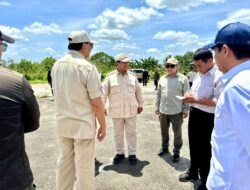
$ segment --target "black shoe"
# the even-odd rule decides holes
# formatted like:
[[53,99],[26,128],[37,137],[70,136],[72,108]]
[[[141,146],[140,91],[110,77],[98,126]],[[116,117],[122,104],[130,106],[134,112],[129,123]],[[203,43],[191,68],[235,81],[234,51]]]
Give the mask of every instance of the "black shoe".
[[168,151],[168,149],[165,149],[164,148],[160,149],[160,151],[158,153],[159,156],[161,156],[165,154],[166,154],[170,153]]
[[183,182],[192,181],[198,180],[198,174],[193,174],[188,171],[184,173],[179,176],[179,181]]
[[123,154],[116,154],[116,155],[113,159],[113,164],[119,164],[125,157],[125,155]]
[[128,160],[129,158],[129,163],[130,165],[134,165],[138,162],[137,161],[136,155],[129,155]]
[[202,184],[200,184],[197,189],[198,190],[208,190],[206,187],[206,185]]
[[173,156],[173,162],[177,163],[178,161],[179,163],[179,157],[180,159],[179,155],[175,154]]

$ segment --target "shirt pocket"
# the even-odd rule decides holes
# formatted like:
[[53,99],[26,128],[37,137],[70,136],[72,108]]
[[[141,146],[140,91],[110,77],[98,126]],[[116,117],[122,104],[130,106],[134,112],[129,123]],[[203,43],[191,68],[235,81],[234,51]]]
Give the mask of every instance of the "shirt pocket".
[[198,96],[201,98],[213,98],[214,92],[214,88],[213,83],[209,84],[211,83],[207,84],[205,84],[200,87],[199,89]]
[[111,116],[120,116],[121,112],[121,107],[120,103],[118,104],[111,104],[110,107],[109,112]]
[[137,106],[138,108],[137,104],[132,104],[131,103],[130,108],[131,115],[137,114]]
[[135,82],[133,81],[129,81],[128,84],[128,92],[131,93],[135,93]]
[[112,94],[116,93],[120,93],[121,92],[120,85],[118,84],[111,84],[111,89],[110,93]]

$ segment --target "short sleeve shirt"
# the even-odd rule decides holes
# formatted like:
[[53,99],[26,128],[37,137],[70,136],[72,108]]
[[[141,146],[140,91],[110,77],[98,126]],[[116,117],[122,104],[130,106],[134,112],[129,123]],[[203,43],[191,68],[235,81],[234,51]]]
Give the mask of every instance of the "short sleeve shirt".
[[95,134],[95,114],[92,108],[91,99],[97,98],[102,96],[101,84],[97,76],[96,67],[81,55],[78,51],[74,51],[70,50],[69,53],[55,63],[52,70],[51,76],[55,102],[56,118],[56,123],[59,136],[78,139],[89,139],[94,138]]

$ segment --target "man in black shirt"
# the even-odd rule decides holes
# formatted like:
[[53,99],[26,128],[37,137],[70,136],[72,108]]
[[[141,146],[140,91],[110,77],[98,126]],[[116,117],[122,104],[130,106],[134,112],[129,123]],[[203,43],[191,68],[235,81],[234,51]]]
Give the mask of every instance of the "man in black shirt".
[[[33,175],[29,163],[27,155],[25,151],[24,134],[36,130],[39,126],[39,120],[40,114],[38,105],[32,89],[30,85],[26,79],[22,77],[22,75],[16,72],[0,67],[0,190],[34,190],[35,188],[33,184]],[[7,48],[7,43],[14,43],[14,39],[4,34],[0,30],[0,61],[3,52],[5,52]]]

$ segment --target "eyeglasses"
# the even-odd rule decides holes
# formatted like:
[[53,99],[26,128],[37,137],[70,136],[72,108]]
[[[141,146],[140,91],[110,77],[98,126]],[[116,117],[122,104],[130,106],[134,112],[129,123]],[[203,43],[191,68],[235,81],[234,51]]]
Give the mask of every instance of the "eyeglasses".
[[164,67],[169,68],[175,68],[176,65],[170,64],[168,64]]
[[2,47],[0,48],[2,48],[2,52],[6,52],[8,45],[8,44],[4,42],[0,42],[0,43]]
[[121,61],[117,61],[117,63],[129,64],[128,63],[130,62],[126,61],[126,62]]
[[90,42],[84,42],[84,44],[89,44],[91,48],[92,50],[94,45],[94,44]]

